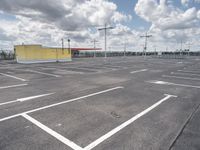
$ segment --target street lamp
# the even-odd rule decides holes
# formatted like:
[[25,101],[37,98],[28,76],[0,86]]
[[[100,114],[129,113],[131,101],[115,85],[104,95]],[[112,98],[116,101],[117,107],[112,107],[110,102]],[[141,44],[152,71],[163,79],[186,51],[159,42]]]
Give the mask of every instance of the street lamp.
[[94,57],[96,57],[96,43],[99,42],[95,39],[92,41],[90,42],[93,42],[94,46]]

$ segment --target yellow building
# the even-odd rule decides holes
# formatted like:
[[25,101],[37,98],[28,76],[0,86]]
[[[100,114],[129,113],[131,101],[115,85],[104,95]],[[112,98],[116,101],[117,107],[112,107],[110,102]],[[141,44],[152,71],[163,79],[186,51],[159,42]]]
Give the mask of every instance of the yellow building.
[[69,49],[63,48],[52,48],[44,47],[41,45],[17,45],[15,46],[14,47],[15,53],[17,62],[20,63],[35,63],[52,62],[62,62],[71,61],[71,52]]

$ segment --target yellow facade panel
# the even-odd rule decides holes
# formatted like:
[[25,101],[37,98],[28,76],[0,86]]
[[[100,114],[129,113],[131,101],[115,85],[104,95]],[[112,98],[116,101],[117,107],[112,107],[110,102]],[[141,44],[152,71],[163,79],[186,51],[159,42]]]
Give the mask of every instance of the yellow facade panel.
[[22,63],[32,63],[49,62],[55,62],[60,61],[64,62],[67,61],[71,61],[71,54],[70,50],[65,48],[66,49],[58,48],[51,48],[43,47],[40,45],[19,45],[15,46],[15,51],[17,62]]

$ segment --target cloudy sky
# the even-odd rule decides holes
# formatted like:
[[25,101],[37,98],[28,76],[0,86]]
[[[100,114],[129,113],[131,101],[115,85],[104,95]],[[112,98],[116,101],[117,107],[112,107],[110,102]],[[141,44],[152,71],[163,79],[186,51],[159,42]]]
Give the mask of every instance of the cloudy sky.
[[67,45],[67,39],[70,38],[72,47],[91,47],[94,45],[90,42],[94,39],[99,40],[97,46],[103,48],[104,42],[104,33],[97,30],[106,24],[115,28],[108,32],[108,50],[124,50],[124,43],[126,43],[127,50],[138,51],[142,51],[144,44],[144,38],[139,38],[147,32],[154,36],[148,40],[148,51],[161,50],[173,50],[180,49],[182,40],[183,44],[183,48],[188,48],[190,44],[191,50],[200,50],[200,0],[0,0],[0,49],[12,49],[13,45],[20,44],[41,44],[45,46],[61,46],[61,39],[64,38]]

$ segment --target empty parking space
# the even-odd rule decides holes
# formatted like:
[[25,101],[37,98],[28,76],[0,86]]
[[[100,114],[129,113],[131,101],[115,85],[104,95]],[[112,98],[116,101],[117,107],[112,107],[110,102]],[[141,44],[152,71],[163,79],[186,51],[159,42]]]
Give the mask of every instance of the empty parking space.
[[[151,105],[155,103],[160,99],[166,96],[154,93],[156,96],[150,98],[148,94],[143,95],[140,93],[137,98],[133,98],[128,96],[124,97],[122,95],[128,95],[126,89],[123,88],[110,92],[98,95],[75,102],[71,103],[67,103],[51,109],[47,109],[31,114],[32,117],[35,118],[45,124],[48,124],[52,129],[56,130],[60,133],[62,133],[67,137],[80,145],[85,146],[94,140],[106,133],[110,130],[119,125],[146,108]],[[143,103],[143,102],[148,100],[148,103]],[[112,94],[116,95],[111,98]],[[61,125],[60,129],[57,125]],[[68,112],[75,112],[72,114]],[[52,115],[56,113],[58,115]]]
[[17,150],[15,149],[25,150],[29,149],[36,150],[44,149],[53,150],[57,149],[64,150],[64,149],[71,150],[71,148],[70,148],[65,145],[64,145],[59,141],[36,126],[26,119],[21,117],[17,117],[17,118],[7,121],[3,122],[0,123],[0,129],[1,127],[0,134],[0,149],[5,150]]
[[[76,59],[72,62],[64,63],[29,64],[25,65],[12,63],[13,64],[2,63],[6,68],[0,68],[0,149],[5,150],[25,149],[36,150],[44,149],[69,150],[108,150],[157,149],[180,149],[184,147],[198,147],[197,136],[195,132],[199,130],[198,122],[199,102],[198,98],[200,87],[200,68],[194,64],[199,60],[187,59],[177,60],[159,59],[147,57],[124,57],[122,58],[92,58]],[[198,119],[191,119],[194,115]],[[195,141],[188,140],[189,137]]]

